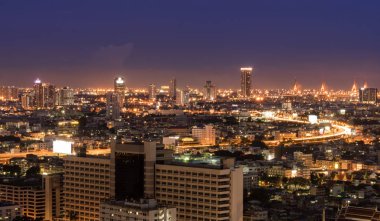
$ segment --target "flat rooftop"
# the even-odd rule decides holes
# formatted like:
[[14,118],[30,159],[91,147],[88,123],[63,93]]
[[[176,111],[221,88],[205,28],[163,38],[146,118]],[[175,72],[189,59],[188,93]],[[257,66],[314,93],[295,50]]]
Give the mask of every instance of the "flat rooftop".
[[173,160],[166,163],[165,164],[175,165],[191,167],[207,168],[216,169],[222,169],[223,167],[223,161],[224,157],[220,157],[206,154],[204,155],[193,155],[183,154],[185,155],[180,155],[174,156]]

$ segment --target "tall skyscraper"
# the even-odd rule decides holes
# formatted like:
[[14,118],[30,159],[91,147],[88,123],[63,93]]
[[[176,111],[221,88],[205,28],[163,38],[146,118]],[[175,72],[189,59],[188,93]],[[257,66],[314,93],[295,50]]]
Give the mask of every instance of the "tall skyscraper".
[[117,93],[125,93],[126,88],[125,79],[122,77],[118,77],[114,79],[114,92]]
[[118,77],[114,79],[114,93],[118,94],[120,99],[119,100],[119,106],[122,108],[125,102],[125,98],[126,86],[125,79],[122,77]]
[[378,89],[376,88],[361,88],[359,91],[359,101],[363,103],[372,104],[376,104],[377,102],[377,97]]
[[240,69],[241,73],[241,95],[243,98],[247,98],[251,96],[251,77],[253,68],[251,67],[243,67]]
[[65,87],[58,90],[57,99],[57,105],[62,106],[73,105],[74,103],[74,91],[73,89],[68,87]]
[[211,81],[206,81],[206,85],[204,87],[204,99],[207,101],[212,101],[216,99],[216,89],[214,85],[213,86]]
[[44,106],[44,90],[42,82],[40,79],[36,79],[36,81],[34,83],[34,103],[36,108],[43,108]]
[[26,93],[21,96],[21,100],[22,108],[27,109],[31,109],[33,106],[33,96],[31,94],[27,93]]
[[117,200],[123,200],[130,198],[137,200],[146,197],[154,197],[154,167],[156,160],[156,142],[150,142],[146,141],[143,143],[121,143],[118,139],[112,144],[111,151],[111,193],[115,198]]
[[156,95],[157,89],[155,84],[150,84],[148,89],[149,93],[149,98],[151,101],[155,101],[156,99]]
[[176,99],[177,83],[175,78],[174,77],[171,81],[170,79],[169,94],[170,99],[175,100],[176,100]]
[[175,102],[176,100],[176,105],[181,106],[185,105],[184,104],[184,92],[182,90],[178,89],[177,88],[176,94],[176,98]]
[[188,86],[183,90],[183,101],[184,105],[188,105],[190,102],[190,90]]
[[41,109],[49,108],[53,108],[55,104],[56,93],[55,92],[55,86],[50,84],[42,83],[40,79],[37,79],[34,83],[34,103],[36,108]]
[[233,158],[205,157],[183,155],[170,162],[162,164],[157,164],[155,168],[156,174],[156,178],[155,193],[157,201],[162,204],[172,206],[177,208],[177,219],[185,221],[199,220],[220,221],[243,221],[243,171],[242,167],[235,167],[235,163]]
[[120,108],[121,110],[120,103],[120,94],[111,92],[108,92],[106,95],[106,112],[107,118],[115,120],[120,118]]

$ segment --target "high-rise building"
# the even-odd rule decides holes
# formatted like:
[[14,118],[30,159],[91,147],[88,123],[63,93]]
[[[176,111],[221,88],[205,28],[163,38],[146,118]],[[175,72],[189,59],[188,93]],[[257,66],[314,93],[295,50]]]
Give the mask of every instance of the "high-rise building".
[[216,99],[216,89],[214,85],[213,86],[211,81],[206,81],[206,85],[204,87],[204,99],[207,101],[212,101]]
[[156,165],[156,176],[155,195],[158,202],[162,204],[172,206],[177,208],[177,219],[183,221],[201,220],[218,221],[224,220],[243,221],[243,171],[242,167],[235,167],[235,163],[233,158],[204,157],[183,155],[170,162]]
[[359,101],[363,103],[372,104],[376,104],[377,102],[377,97],[378,89],[376,88],[361,88],[359,91]]
[[64,214],[67,219],[81,221],[98,221],[100,216],[99,211],[101,202],[111,198],[110,167],[111,160],[105,157],[87,156],[82,157],[78,156],[65,156],[64,159]]
[[251,77],[253,68],[251,67],[243,67],[240,69],[241,73],[241,95],[243,98],[247,98],[251,96]]
[[175,102],[176,100],[176,105],[181,106],[185,105],[184,104],[184,92],[182,90],[178,89],[177,88],[176,94],[176,98]]
[[188,105],[190,102],[190,91],[189,87],[186,87],[183,91],[183,97],[184,95],[183,101],[184,105]]
[[124,95],[126,88],[125,79],[122,77],[118,77],[114,79],[114,92],[117,93],[121,93],[119,94],[123,93]]
[[44,106],[44,90],[43,85],[40,79],[37,79],[34,83],[34,103],[37,109],[38,108],[43,108]]
[[54,220],[54,219],[62,216],[64,211],[63,204],[64,206],[63,183],[63,178],[62,173],[58,174],[53,174],[43,175],[45,195],[45,216],[44,220]]
[[55,90],[55,86],[50,84],[42,83],[40,79],[37,79],[34,83],[34,103],[36,108],[41,109],[49,108],[53,108],[55,104],[55,95],[56,97]]
[[72,88],[66,87],[62,87],[64,88],[59,89],[57,99],[57,105],[61,106],[74,105],[74,90]]
[[126,86],[125,79],[122,77],[118,77],[114,79],[114,93],[118,94],[120,99],[119,102],[119,106],[122,108],[125,102],[125,98]]
[[106,114],[107,118],[115,120],[120,118],[120,112],[121,108],[120,103],[120,96],[118,93],[108,92],[106,95]]
[[61,216],[63,212],[62,178],[62,174],[51,174],[42,176],[42,179],[33,179],[19,178],[12,180],[2,180],[0,184],[0,201],[12,202],[18,204],[21,208],[23,215],[35,219],[41,218],[43,220],[52,220]]
[[156,99],[156,95],[157,89],[155,84],[150,84],[149,87],[149,91],[148,89],[149,93],[149,98],[151,101],[155,101]]
[[116,200],[124,200],[128,198],[138,200],[145,197],[150,198],[154,196],[154,166],[156,162],[156,142],[150,142],[146,141],[143,143],[122,143],[117,140],[112,143],[111,152],[111,192]]
[[175,100],[176,100],[176,99],[177,83],[175,78],[174,77],[171,81],[170,79],[169,94],[170,99]]
[[8,101],[9,100],[18,100],[18,88],[17,88],[13,86],[0,86],[0,100]]
[[213,125],[205,125],[204,127],[200,127],[194,126],[192,129],[192,136],[197,139],[200,144],[205,145],[215,145],[216,143],[216,131]]
[[21,100],[22,108],[27,109],[31,109],[33,106],[33,96],[31,94],[27,93],[25,95],[24,93],[21,97]]
[[133,220],[156,221],[176,221],[176,208],[157,204],[157,201],[153,199],[139,199],[141,200],[129,201],[113,201],[105,202],[101,204],[100,213],[100,220],[105,221],[118,221]]
[[45,108],[54,108],[56,102],[55,101],[56,97],[56,93],[55,86],[50,84],[45,84],[46,89],[45,100],[46,98],[45,103]]

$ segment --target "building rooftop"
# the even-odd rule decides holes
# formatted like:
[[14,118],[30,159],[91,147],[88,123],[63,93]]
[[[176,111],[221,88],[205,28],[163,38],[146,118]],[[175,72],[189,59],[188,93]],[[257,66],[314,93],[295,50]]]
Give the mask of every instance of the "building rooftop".
[[182,154],[184,155],[180,155],[174,156],[173,160],[166,163],[166,164],[183,166],[190,167],[208,168],[213,169],[222,169],[227,167],[226,163],[224,162],[229,159],[234,161],[233,158],[220,157],[209,154],[198,155]]

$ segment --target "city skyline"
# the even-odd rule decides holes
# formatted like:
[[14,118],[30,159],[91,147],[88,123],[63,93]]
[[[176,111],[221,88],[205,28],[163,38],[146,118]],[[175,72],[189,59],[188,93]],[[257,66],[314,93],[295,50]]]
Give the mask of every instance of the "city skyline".
[[156,221],[304,221],[346,220],[351,221],[380,221],[380,25],[380,1],[368,0],[364,4],[354,0],[338,1],[254,1],[250,0],[236,1],[111,1],[38,0],[34,1],[0,1],[0,221],[118,221],[133,220]]
[[212,80],[219,88],[239,88],[239,68],[245,66],[255,66],[252,88],[289,88],[294,77],[306,88],[319,88],[323,80],[332,88],[340,89],[349,88],[354,80],[361,82],[368,81],[373,88],[380,84],[379,45],[377,41],[380,30],[376,21],[380,20],[377,10],[379,3],[374,1],[364,4],[356,4],[352,1],[338,2],[320,2],[312,4],[290,1],[283,3],[268,1],[264,3],[254,2],[243,2],[237,5],[222,1],[217,4],[202,2],[193,2],[182,5],[174,2],[144,4],[127,2],[111,4],[105,4],[99,1],[92,1],[91,5],[70,1],[63,3],[52,4],[47,1],[38,1],[38,3],[26,3],[22,6],[12,2],[3,3],[0,16],[4,34],[0,37],[2,50],[0,54],[3,58],[0,62],[1,85],[27,86],[38,77],[52,83],[84,88],[89,87],[112,87],[112,81],[102,81],[106,78],[114,79],[116,73],[124,73],[129,87],[147,87],[150,83],[165,84],[166,79],[177,78],[180,87],[187,85],[202,87],[206,80]]

